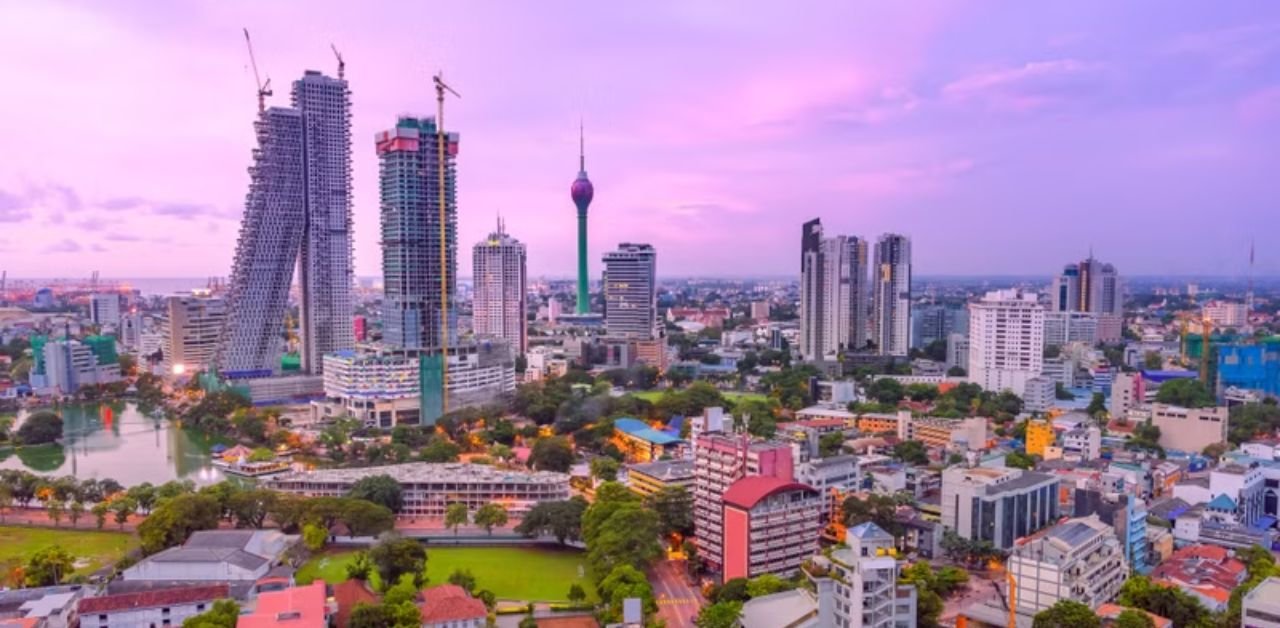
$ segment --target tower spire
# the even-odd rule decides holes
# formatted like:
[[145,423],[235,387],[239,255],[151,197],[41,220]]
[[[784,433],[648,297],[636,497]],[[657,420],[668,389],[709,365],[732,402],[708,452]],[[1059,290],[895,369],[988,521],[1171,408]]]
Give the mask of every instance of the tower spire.
[[584,128],[584,124],[582,119],[580,116],[580,172],[585,172],[585,149]]

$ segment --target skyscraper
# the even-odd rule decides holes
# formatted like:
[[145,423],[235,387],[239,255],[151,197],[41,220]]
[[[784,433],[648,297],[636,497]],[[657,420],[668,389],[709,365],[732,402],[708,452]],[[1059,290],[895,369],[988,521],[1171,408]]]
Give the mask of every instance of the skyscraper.
[[588,208],[594,196],[594,187],[587,175],[585,168],[585,145],[583,132],[580,125],[580,170],[571,187],[571,197],[577,209],[577,237],[578,259],[576,314],[582,315],[590,313],[590,305],[588,283],[587,238],[587,226]]
[[866,286],[867,264],[867,243],[856,236],[837,236],[824,239],[820,221],[815,219],[804,224],[802,234],[801,325],[801,353],[806,360],[834,359],[842,348],[853,350],[865,347],[867,340],[867,291]]
[[527,351],[526,282],[526,249],[524,244],[507,234],[503,222],[499,220],[497,230],[473,247],[473,279],[474,283],[473,316],[474,333],[478,337],[493,337],[505,339],[516,354],[523,354]]
[[641,339],[651,339],[657,337],[658,329],[656,298],[656,250],[649,244],[620,243],[618,250],[605,253],[603,282],[606,308],[604,312],[606,331],[609,336]]
[[[441,267],[440,208],[438,135],[434,118],[401,117],[394,128],[377,134],[375,144],[379,159],[382,262],[384,284],[383,341],[389,348],[410,351],[435,350],[443,346],[444,322],[448,323],[449,345],[456,339],[456,239],[457,225],[456,160],[459,138],[454,132],[447,135],[446,153],[445,261],[447,269]],[[447,292],[448,320],[442,317],[442,299]]]
[[1101,315],[1123,315],[1122,283],[1117,270],[1113,265],[1099,261],[1091,256],[1081,262],[1066,265],[1061,274],[1055,277],[1051,297],[1053,310],[1060,311],[1070,311],[1089,312]]
[[353,277],[351,228],[352,218],[349,91],[347,82],[310,70],[292,85],[292,107],[273,107],[261,112],[255,126],[258,144],[250,171],[251,181],[231,275],[228,326],[219,345],[219,365],[227,375],[260,376],[278,372],[283,345],[281,335],[295,263],[300,271],[301,300],[300,315],[302,369],[311,372],[322,370],[322,354],[354,347],[352,288]]
[[981,301],[970,303],[968,373],[969,380],[992,392],[1008,390],[1020,396],[1024,394],[1027,380],[1040,376],[1044,369],[1045,310],[1038,302],[1035,294],[1019,292],[1015,289],[987,292]]
[[875,246],[872,283],[872,314],[873,340],[880,355],[907,356],[910,347],[911,295],[911,242],[908,237],[896,234],[885,234],[880,237]]

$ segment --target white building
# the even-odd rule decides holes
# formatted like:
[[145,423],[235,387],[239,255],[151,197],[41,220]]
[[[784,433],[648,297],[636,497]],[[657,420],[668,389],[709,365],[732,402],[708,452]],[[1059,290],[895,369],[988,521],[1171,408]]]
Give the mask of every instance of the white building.
[[1101,457],[1101,430],[1096,426],[1090,425],[1074,428],[1063,433],[1061,439],[1061,448],[1065,457],[1077,457],[1083,461],[1095,460]]
[[1159,443],[1162,448],[1191,453],[1199,453],[1207,446],[1227,441],[1228,427],[1228,407],[1197,408],[1196,409],[1157,403],[1152,405],[1151,424],[1161,429]]
[[180,626],[186,618],[203,613],[212,608],[214,601],[229,598],[229,586],[225,584],[194,585],[106,595],[81,599],[77,605],[81,628],[134,628],[150,626]]
[[505,340],[518,355],[527,352],[526,277],[526,246],[506,233],[503,223],[499,220],[498,229],[473,247],[473,328],[476,336],[484,338],[500,338]]
[[417,358],[397,353],[384,354],[343,351],[325,355],[324,376],[324,390],[327,399],[355,418],[371,426],[390,427],[403,423],[420,423],[419,380],[419,363]]
[[1091,312],[1063,311],[1049,311],[1045,313],[1044,330],[1044,340],[1045,346],[1055,346],[1060,347],[1071,342],[1082,342],[1092,345],[1097,342],[1098,334],[1098,314]]
[[910,349],[912,268],[911,239],[905,236],[896,234],[883,234],[874,246],[874,260],[872,268],[872,339],[879,353],[885,355],[906,356]]
[[1025,411],[1032,412],[1045,413],[1056,405],[1056,383],[1048,377],[1041,375],[1026,380],[1022,396]]
[[997,391],[1008,390],[1020,395],[1024,392],[1027,380],[1039,376],[1043,372],[1044,330],[1044,310],[1037,302],[1035,295],[1014,290],[987,292],[981,301],[970,304],[970,341],[968,379],[986,390]]
[[228,321],[228,303],[221,298],[193,295],[171,295],[165,299],[165,314],[161,326],[162,367],[166,374],[181,375],[203,370],[213,365],[221,338]]
[[1202,306],[1203,317],[1211,321],[1216,328],[1239,328],[1247,325],[1248,313],[1247,306],[1243,303],[1220,301],[1211,301]]
[[867,292],[866,288],[867,262],[867,243],[855,236],[839,236],[824,238],[820,221],[816,219],[805,223],[802,238],[802,264],[800,309],[801,327],[800,353],[807,361],[834,360],[842,348],[859,349],[865,347],[867,338]]
[[1050,607],[1062,600],[1079,601],[1094,610],[1113,599],[1128,576],[1129,570],[1123,548],[1112,527],[1104,523],[1095,514],[1088,517],[1072,519],[1056,526],[1043,536],[1030,541],[1014,550],[1006,566],[1017,587],[1016,604],[1019,613],[1033,615]]
[[656,251],[650,244],[621,243],[616,251],[607,252],[604,256],[605,327],[609,336],[644,339],[656,338],[659,334],[656,297]]
[[868,628],[899,628],[916,626],[918,593],[913,585],[900,585],[898,581],[900,570],[893,537],[873,523],[864,523],[849,529],[846,536],[846,546],[833,550],[828,558],[814,558],[814,564],[820,569],[829,569],[828,575],[812,576],[818,593],[818,616],[816,626],[830,626]]
[[110,327],[114,329],[119,329],[121,322],[121,295],[113,292],[90,295],[90,320],[100,328]]
[[64,340],[50,340],[43,345],[43,377],[33,374],[32,379],[33,387],[59,394],[74,394],[80,386],[112,383],[121,380],[119,362],[101,363],[99,358],[90,347],[77,340]]
[[129,589],[128,583],[144,581],[230,582],[251,583],[266,575],[271,568],[280,564],[286,551],[299,540],[298,536],[284,534],[277,530],[207,530],[194,532],[183,545],[167,549],[147,557],[125,570],[120,577],[125,582],[118,588]]
[[1280,578],[1274,577],[1269,577],[1259,584],[1245,595],[1242,602],[1242,625],[1252,628],[1280,628]]
[[969,364],[969,358],[970,342],[967,334],[953,333],[948,335],[947,340],[947,355],[946,366],[949,368],[957,366],[967,371]]
[[1126,417],[1129,411],[1144,402],[1140,395],[1142,384],[1142,377],[1140,373],[1117,371],[1112,377],[1111,395],[1108,404],[1108,409],[1111,417],[1118,418]]

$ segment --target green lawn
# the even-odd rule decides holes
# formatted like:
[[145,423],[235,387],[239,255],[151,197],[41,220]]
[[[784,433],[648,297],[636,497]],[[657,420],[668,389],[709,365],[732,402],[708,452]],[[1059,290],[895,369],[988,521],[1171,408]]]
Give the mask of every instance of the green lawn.
[[[754,393],[731,391],[722,391],[722,395],[727,399],[734,401],[742,399],[753,399],[762,401],[767,399],[766,395],[759,393]],[[656,402],[665,394],[666,390],[651,390],[647,391],[639,391],[629,392],[628,394],[650,402]]]
[[[429,584],[446,583],[449,575],[459,568],[469,569],[476,579],[478,588],[492,591],[498,599],[529,601],[566,602],[569,586],[577,581],[594,601],[594,588],[585,576],[585,554],[576,550],[526,547],[440,547],[427,545]],[[319,555],[302,566],[295,575],[298,584],[308,584],[318,577],[332,584],[346,580],[346,566],[354,556],[353,550]]]
[[9,526],[0,526],[0,562],[15,560],[24,561],[38,550],[55,545],[60,546],[76,557],[77,573],[90,573],[119,559],[139,544],[137,537],[129,533]]

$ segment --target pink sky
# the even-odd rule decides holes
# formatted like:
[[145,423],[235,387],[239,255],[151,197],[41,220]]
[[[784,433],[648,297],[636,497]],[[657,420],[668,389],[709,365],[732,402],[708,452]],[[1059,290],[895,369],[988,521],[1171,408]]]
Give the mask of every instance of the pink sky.
[[[0,2],[0,54],[8,74],[0,107],[0,267],[14,276],[208,276],[228,273],[245,192],[256,102],[240,27],[252,30],[260,68],[276,85],[275,104],[287,104],[288,83],[307,69],[335,72],[330,41],[343,50],[354,95],[356,263],[360,276],[379,276],[374,132],[390,127],[399,113],[433,114],[429,74],[439,68],[464,97],[448,104],[446,123],[462,135],[459,169],[462,274],[469,273],[469,247],[486,234],[501,211],[512,234],[528,243],[531,275],[569,276],[574,270],[574,212],[567,190],[577,170],[577,118],[587,122],[588,169],[597,189],[591,217],[592,274],[603,251],[625,240],[653,243],[662,275],[795,275],[800,223],[820,216],[830,231],[873,237],[888,230],[913,236],[917,274],[1048,274],[1089,249],[1130,273],[1241,274],[1250,237],[1280,228],[1280,4],[1210,5],[1156,2],[917,3],[781,2],[430,2]],[[1259,241],[1258,271],[1280,273],[1280,257]]]

